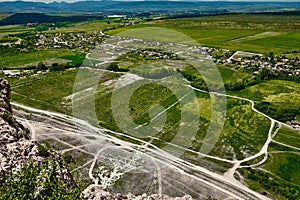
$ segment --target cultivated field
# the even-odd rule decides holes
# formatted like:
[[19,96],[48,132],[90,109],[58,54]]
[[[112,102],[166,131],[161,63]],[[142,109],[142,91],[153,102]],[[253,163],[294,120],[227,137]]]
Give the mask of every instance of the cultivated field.
[[[178,57],[160,58],[155,55],[144,55],[137,51],[120,56],[112,64],[101,67],[101,55],[88,54],[92,59],[86,59],[81,69],[76,68],[86,57],[86,47],[71,50],[66,48],[28,49],[28,51],[3,55],[0,62],[0,68],[10,68],[33,64],[50,59],[60,59],[71,60],[73,68],[54,71],[45,71],[41,73],[20,78],[8,78],[11,84],[13,101],[32,107],[71,115],[75,109],[77,117],[110,130],[109,134],[134,144],[154,145],[160,148],[168,148],[174,153],[182,154],[182,158],[189,162],[209,169],[225,177],[247,182],[251,188],[265,195],[281,199],[298,199],[300,194],[299,169],[300,135],[298,130],[294,129],[286,123],[296,116],[299,121],[300,83],[296,81],[279,80],[280,78],[266,78],[235,91],[226,91],[226,94],[218,93],[219,90],[209,92],[198,89],[207,87],[199,73],[189,65],[180,64]],[[299,16],[250,14],[234,14],[181,19],[157,20],[119,28],[120,22],[97,21],[68,24],[55,30],[45,30],[44,34],[76,33],[100,31],[113,35],[136,28],[153,26],[167,28],[181,32],[192,38],[201,45],[226,49],[234,51],[247,51],[268,54],[284,54],[288,57],[298,57],[300,50],[300,37]],[[195,98],[186,98],[192,102],[184,108],[190,120],[197,116],[198,128],[196,135],[176,138],[177,132],[182,125],[187,125],[180,121],[182,108],[172,90],[162,85],[146,84],[136,89],[130,98],[127,109],[116,107],[112,102],[113,94],[120,94],[119,102],[124,102],[132,87],[129,83],[149,78],[161,79],[166,83],[181,84],[195,93]],[[206,157],[199,159],[200,152],[211,123],[219,124],[218,120],[212,122],[212,117],[222,118],[222,112],[213,106],[212,102],[217,102],[223,96],[226,100],[226,113],[224,117],[224,124],[217,143]],[[134,123],[142,127],[154,121],[154,134],[132,138],[117,122],[112,109],[119,109],[118,115],[122,117],[123,111],[129,113]],[[258,77],[249,70],[241,69],[237,66],[216,65],[225,84],[243,83],[248,79],[254,79]],[[21,26],[0,26],[1,42],[18,41],[18,36],[9,39],[5,37],[11,33],[31,32],[33,28]],[[158,74],[168,75],[170,71],[179,73],[192,83],[187,87],[188,81],[183,82],[163,76],[153,77]],[[78,80],[78,72],[83,70],[83,77]],[[193,102],[198,102],[199,108],[193,106]],[[161,128],[160,121],[166,122]],[[149,33],[143,37],[152,37]],[[142,73],[145,68],[150,71]],[[138,66],[144,66],[142,71]],[[195,115],[199,110],[200,116]],[[92,83],[96,80],[96,86]],[[145,49],[149,47],[145,44]]]
[[233,50],[248,51],[252,52],[265,53],[273,52],[277,54],[286,54],[300,51],[300,37],[299,33],[300,29],[299,22],[300,18],[298,15],[290,16],[271,15],[247,14],[231,14],[227,15],[223,15],[203,17],[182,19],[174,19],[149,22],[142,25],[138,25],[131,27],[123,28],[106,32],[109,34],[115,34],[134,27],[155,26],[169,28],[176,30],[185,34],[197,41],[200,45],[223,48]]

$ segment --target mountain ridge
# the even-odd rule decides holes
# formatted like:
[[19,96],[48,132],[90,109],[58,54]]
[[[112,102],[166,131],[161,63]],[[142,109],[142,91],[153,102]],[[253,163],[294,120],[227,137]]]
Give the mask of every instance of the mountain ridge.
[[261,1],[257,2],[235,1],[163,1],[151,1],[90,1],[64,2],[51,2],[47,3],[45,2],[23,1],[17,1],[13,2],[9,1],[0,2],[0,12],[3,13],[31,12],[44,13],[63,13],[86,12],[119,12],[123,11],[128,13],[133,12],[167,10],[173,9],[178,10],[198,10],[200,11],[221,9],[227,9],[232,12],[247,8],[250,11],[263,11],[267,6],[269,10],[275,10],[279,11],[283,9],[288,9],[300,10],[300,2],[272,2],[268,1],[264,2]]

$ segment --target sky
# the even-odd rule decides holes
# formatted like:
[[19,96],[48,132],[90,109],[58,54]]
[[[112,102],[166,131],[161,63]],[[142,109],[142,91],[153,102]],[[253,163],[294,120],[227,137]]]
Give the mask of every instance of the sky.
[[[300,2],[300,0],[201,0],[204,1],[223,1],[240,2],[272,2]],[[63,1],[68,2],[85,1],[83,0],[21,0],[23,1],[40,2],[52,2],[54,1],[59,2]],[[143,1],[141,0],[114,0],[117,1]],[[17,0],[0,0],[0,2],[15,1]],[[183,0],[186,1],[202,1],[200,0]],[[179,0],[170,0],[173,1],[181,1]]]

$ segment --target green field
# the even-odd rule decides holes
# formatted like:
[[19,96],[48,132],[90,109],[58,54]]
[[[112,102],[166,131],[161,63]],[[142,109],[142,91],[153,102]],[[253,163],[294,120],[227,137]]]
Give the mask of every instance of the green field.
[[299,172],[300,166],[300,154],[298,153],[273,153],[271,154],[270,155],[270,159],[262,166],[266,169],[276,176],[277,176],[284,180],[288,181],[297,185],[300,186],[300,178],[299,180],[300,174],[300,170]]
[[87,21],[89,22],[84,22],[74,23],[70,24],[65,27],[54,30],[44,31],[46,33],[54,33],[58,32],[62,33],[69,32],[85,32],[98,30],[99,31],[106,29],[109,29],[118,25],[117,23],[112,23],[108,24],[107,22],[101,21]]
[[256,85],[248,87],[242,90],[234,92],[227,92],[230,94],[247,98],[257,101],[255,103],[255,107],[262,112],[284,123],[291,120],[295,119],[296,116],[299,115],[300,109],[300,104],[298,100],[300,97],[299,88],[300,84],[291,81],[277,80],[271,80],[269,81],[265,81]]
[[1,57],[0,65],[0,69],[3,68],[11,68],[15,67],[18,68],[18,67],[23,65],[37,62],[46,60],[50,58],[61,58],[71,60],[75,63],[76,63],[84,58],[81,54],[73,51],[62,49],[49,49],[45,50],[38,50],[33,52],[23,53],[19,53],[15,55],[9,56],[5,56]]
[[286,33],[288,32],[283,32],[278,35],[274,36],[267,36],[263,38],[254,39],[250,40],[242,41],[243,44],[258,46],[264,45],[264,46],[269,48],[272,49],[286,49],[286,52],[299,51],[300,47],[300,32],[294,32]]
[[0,20],[4,19],[10,16],[12,14],[0,14]]
[[285,53],[300,50],[300,37],[299,33],[300,27],[298,23],[300,16],[294,16],[257,15],[242,14],[238,15],[233,15],[217,16],[193,18],[193,19],[168,20],[154,23],[156,25],[173,28],[186,34],[194,39],[202,45],[209,46],[218,47],[232,50],[249,51],[263,53],[273,52],[276,53]]
[[35,29],[31,27],[27,27],[22,25],[7,25],[5,26],[0,26],[0,38],[3,38],[9,36],[7,35],[12,35],[19,34],[25,32],[31,32],[35,30]]
[[288,128],[283,126],[279,131],[274,139],[274,140],[290,146],[292,146],[300,149],[300,131],[298,131],[294,129]]
[[250,76],[249,74],[239,71],[229,67],[223,66],[219,65],[221,66],[217,66],[223,80],[226,85],[226,83],[237,82],[242,82],[244,78],[246,78]]
[[[110,29],[119,26],[119,24],[113,22],[108,24],[108,23],[104,21],[100,21],[94,20],[96,21],[90,21],[74,23],[60,23],[56,24],[58,29],[48,30],[49,27],[53,28],[53,26],[49,26],[49,24],[39,24],[34,26],[18,25],[12,25],[0,26],[0,37],[2,37],[6,36],[10,34],[15,34],[32,31],[38,31],[42,30],[42,32],[47,33],[58,33],[75,32],[79,32],[100,31],[106,29]],[[0,21],[1,19],[1,13],[0,15]]]
[[298,100],[300,97],[300,84],[295,82],[280,80],[271,80],[269,81],[265,81],[256,85],[248,87],[240,91],[233,92],[229,92],[229,93],[234,95],[243,97],[260,102],[268,102],[273,104],[283,109],[286,108],[296,109],[300,107],[300,103]]
[[265,101],[277,103],[286,104],[290,106],[300,106],[300,102],[296,100],[300,99],[299,93],[300,95],[300,84],[291,81],[277,80],[271,80],[269,81],[265,81],[256,85],[247,87],[243,90],[234,92],[230,92],[230,95],[231,94],[251,99],[257,101]]
[[[124,112],[128,111],[134,122],[139,125],[146,125],[150,123],[152,118],[158,115],[157,121],[165,121],[162,128],[155,124],[153,144],[164,148],[169,143],[183,144],[190,143],[189,149],[184,149],[188,159],[192,159],[202,147],[211,123],[220,123],[212,120],[213,113],[221,119],[221,110],[212,110],[212,99],[217,101],[219,97],[201,92],[195,91],[196,98],[190,101],[199,101],[199,110],[191,104],[184,108],[186,112],[190,113],[189,120],[198,117],[199,121],[198,131],[191,137],[187,136],[174,140],[181,123],[181,108],[171,90],[161,85],[147,84],[137,89],[130,98],[128,107],[120,108],[112,103],[114,85],[117,80],[124,75],[125,71],[120,72],[85,69],[82,79],[78,79],[78,68],[18,78],[8,78],[11,84],[12,92],[11,96],[12,100],[29,106],[71,115],[75,110],[76,116],[114,131],[127,132],[119,126],[113,113],[112,108],[119,110],[118,117]],[[152,27],[170,28],[191,37],[201,45],[222,48],[230,50],[248,51],[262,53],[287,54],[288,57],[299,57],[300,47],[300,16],[288,16],[251,14],[233,14],[231,15],[207,16],[194,18],[180,19],[158,20],[120,28],[116,28],[120,23],[108,23],[104,21],[95,21],[70,24],[56,30],[46,31],[52,33],[101,31],[113,35],[135,28]],[[299,198],[300,174],[300,151],[296,150],[300,147],[300,136],[299,131],[282,126],[273,140],[294,147],[295,149],[272,142],[269,147],[269,157],[267,162],[255,169],[243,169],[239,170],[253,189],[280,199],[295,199]],[[266,141],[271,122],[265,117],[252,110],[250,102],[233,98],[227,96],[225,121],[219,138],[210,155],[231,160],[236,159],[243,159],[251,155],[258,153]],[[276,79],[264,80],[253,86],[249,86],[239,91],[227,91],[228,94],[253,100],[258,110],[284,123],[295,118],[300,120],[300,83]],[[19,53],[19,54],[0,57],[0,69],[16,67],[45,60],[51,58],[55,59],[59,58],[72,61],[73,66],[83,61],[86,53],[64,49],[45,49]],[[201,82],[201,78],[190,65],[182,65],[176,60],[159,60],[161,65],[154,65],[153,59],[146,58],[139,54],[132,53],[133,57],[128,54],[116,60],[120,68],[134,70],[138,66],[145,64],[151,64],[150,74],[162,69],[162,65],[171,66],[192,82],[193,86],[207,86]],[[236,66],[230,67],[217,65],[225,85],[253,78],[252,74],[237,70]],[[1,38],[9,34],[30,31],[35,29],[22,26],[6,26],[0,28],[0,41],[7,42],[8,38]],[[232,166],[230,163],[207,159],[215,168],[223,172]],[[114,91],[118,94],[124,95],[119,98],[123,103],[131,86],[127,85]],[[247,164],[253,164],[263,159],[262,156],[254,160],[250,160]],[[165,120],[163,115],[159,115],[163,108],[167,109]],[[173,79],[164,78],[165,82],[178,83]],[[148,135],[139,137],[144,140],[150,141]],[[74,93],[75,108],[71,103],[71,98]],[[168,40],[174,40],[173,35],[169,35]],[[144,37],[150,37],[149,33],[145,33]],[[98,85],[93,88],[95,79]],[[198,110],[201,116],[195,116]],[[123,137],[121,139],[132,141]],[[17,40],[12,37],[8,39]],[[161,106],[152,107],[157,104]],[[96,92],[95,97],[92,91]]]
[[[300,188],[299,186],[281,178],[279,173],[276,175],[263,169],[247,168],[243,168],[238,170],[246,179],[248,184],[250,188],[264,195],[268,195],[272,199],[282,199],[286,200],[295,199],[299,199],[300,195],[299,190],[300,192]],[[292,175],[298,176],[297,170],[298,166],[297,162],[298,158],[296,158],[297,155],[293,155],[289,156],[288,153],[289,158],[282,158],[285,162],[280,164],[278,157],[275,158],[277,162],[272,163],[276,165],[273,172],[281,171],[282,174],[287,173],[287,168],[286,164],[290,165],[291,163],[290,169],[296,171]],[[289,175],[287,179],[293,180],[294,178]],[[279,166],[282,169],[277,170]],[[274,168],[271,165],[270,168]]]
[[46,110],[50,110],[58,112],[67,113],[68,110],[62,106],[63,98],[64,97],[72,94],[75,78],[78,70],[67,70],[69,71],[53,72],[48,73],[37,76],[28,77],[24,79],[14,78],[9,79],[12,89],[12,101],[23,103],[30,106]]
[[155,22],[164,26],[171,26],[189,28],[216,28],[220,29],[243,30],[253,30],[257,29],[267,31],[299,31],[300,27],[298,23],[299,19],[299,15],[283,15],[261,14],[229,14],[225,15],[207,16],[199,17],[182,19],[178,19],[164,20]]
[[197,41],[200,45],[213,47],[217,47],[232,50],[246,51],[264,53],[274,52],[276,54],[290,54],[293,52],[300,52],[300,36],[299,34],[300,28],[299,24],[300,16],[290,16],[251,14],[228,14],[230,15],[210,16],[206,16],[194,18],[179,19],[161,20],[149,22],[129,27],[121,28],[109,31],[106,33],[114,35],[127,30],[134,28],[149,27],[153,26],[158,27],[169,28],[183,33]]
[[226,118],[224,126],[221,137],[212,153],[221,157],[229,156],[230,160],[234,158],[226,154],[226,150],[228,147],[232,147],[234,151],[231,156],[235,156],[238,159],[243,159],[247,155],[252,155],[258,153],[258,149],[260,149],[263,145],[266,140],[268,131],[270,125],[270,121],[264,117],[258,114],[251,110],[251,105],[247,102],[230,98],[228,98],[227,103]]
[[[257,153],[259,149],[265,141],[270,123],[267,119],[251,110],[251,106],[248,102],[229,98],[227,101],[227,111],[225,123],[218,142],[211,154],[217,156],[230,159],[234,157],[241,159],[247,155]],[[70,70],[59,72],[53,72],[42,75],[20,79],[10,79],[12,86],[12,100],[31,106],[42,109],[51,110],[58,112],[70,113],[72,107],[65,98],[72,94],[77,70]],[[167,120],[163,130],[154,135],[164,142],[171,141],[177,132],[180,121],[180,108],[179,104],[173,105],[177,100],[167,88],[156,85],[148,85],[143,88],[138,89],[131,98],[129,107],[131,116],[137,124],[144,124],[150,121],[149,112],[152,105],[159,104],[166,108],[170,107],[167,112]],[[120,131],[115,121],[111,108],[112,86],[109,80],[116,80],[120,75],[117,73],[108,73],[99,82],[97,89],[95,110],[97,114],[98,122],[100,125],[115,131]],[[211,119],[211,101],[210,96],[204,93],[196,92],[199,104],[200,120],[200,124],[198,132],[195,136],[195,140],[192,144],[192,149],[198,151],[207,132]],[[84,93],[74,98],[80,99],[75,108],[77,112],[85,119],[89,119],[89,107],[90,93]],[[185,111],[189,111],[193,117],[195,112],[193,107],[187,107]],[[90,87],[89,82],[82,85],[82,90]],[[87,73],[85,76],[89,78],[94,75]],[[126,87],[121,90],[126,91]]]

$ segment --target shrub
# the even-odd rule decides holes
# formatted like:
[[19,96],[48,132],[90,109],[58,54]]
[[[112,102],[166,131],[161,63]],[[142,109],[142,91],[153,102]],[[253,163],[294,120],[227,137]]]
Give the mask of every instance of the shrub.
[[22,168],[18,173],[12,172],[0,172],[0,199],[65,199],[83,199],[79,197],[81,193],[85,187],[85,185],[78,187],[72,188],[69,183],[61,178],[57,173],[60,166],[55,161],[51,159],[47,159],[41,163],[31,162],[22,167]]

